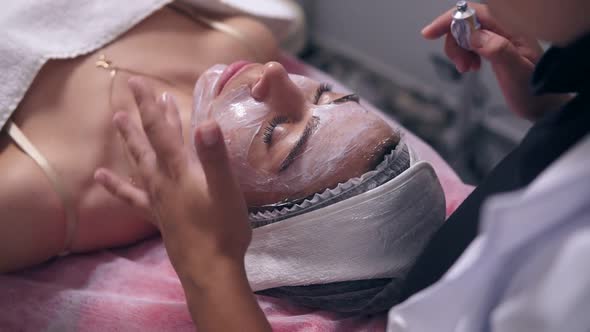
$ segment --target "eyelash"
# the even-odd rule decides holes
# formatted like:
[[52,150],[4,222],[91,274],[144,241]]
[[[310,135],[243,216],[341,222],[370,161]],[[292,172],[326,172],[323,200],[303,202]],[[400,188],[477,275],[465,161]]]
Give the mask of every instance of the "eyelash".
[[288,122],[288,118],[285,116],[278,116],[274,118],[273,118],[265,128],[263,134],[263,142],[267,144],[268,145],[270,145],[272,141],[272,135],[274,131],[274,129],[279,125]]
[[318,105],[317,104],[324,93],[332,91],[332,86],[328,83],[321,83],[317,90],[316,89],[316,93],[314,97],[314,104]]

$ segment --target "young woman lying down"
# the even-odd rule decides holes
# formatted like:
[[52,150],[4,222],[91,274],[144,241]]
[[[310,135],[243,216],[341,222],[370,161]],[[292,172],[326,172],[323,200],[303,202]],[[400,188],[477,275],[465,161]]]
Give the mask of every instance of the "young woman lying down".
[[[160,9],[105,46],[71,59],[47,61],[14,110],[1,112],[9,119],[3,124],[0,139],[0,169],[5,176],[0,191],[0,207],[3,217],[0,226],[0,271],[14,271],[71,252],[78,253],[134,243],[157,232],[141,202],[121,201],[93,179],[98,167],[113,170],[139,189],[136,166],[112,123],[113,113],[122,111],[126,120],[139,124],[140,107],[178,108],[184,141],[191,142],[194,125],[207,118],[215,118],[223,130],[233,166],[251,213],[252,227],[257,227],[247,259],[249,279],[254,290],[277,296],[285,296],[304,304],[342,311],[385,310],[391,305],[371,309],[371,303],[384,289],[398,286],[416,254],[444,218],[444,197],[432,168],[418,161],[400,136],[381,117],[362,108],[356,95],[334,92],[325,84],[300,76],[288,74],[281,64],[271,61],[279,56],[273,35],[261,24],[249,18],[205,16],[184,6],[173,6]],[[216,25],[202,17],[215,18]],[[333,298],[348,299],[334,304]]]

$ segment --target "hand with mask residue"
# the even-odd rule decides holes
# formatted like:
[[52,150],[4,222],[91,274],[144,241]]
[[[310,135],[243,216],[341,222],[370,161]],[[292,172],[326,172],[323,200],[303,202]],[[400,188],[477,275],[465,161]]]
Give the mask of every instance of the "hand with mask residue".
[[[128,82],[140,111],[142,127],[136,126],[123,111],[115,114],[113,120],[129,152],[137,166],[141,183],[137,186],[125,180],[108,169],[99,169],[94,177],[114,195],[149,212],[161,232],[168,255],[182,283],[193,319],[200,330],[240,330],[244,327],[249,327],[253,330],[271,330],[252,293],[246,277],[244,266],[244,256],[252,237],[245,200],[231,169],[222,133],[216,122],[212,120],[204,122],[195,129],[194,143],[198,157],[194,153],[191,144],[184,143],[178,110],[172,96],[165,94],[157,98],[149,85],[141,79],[133,78]],[[230,311],[232,315],[222,314]]]

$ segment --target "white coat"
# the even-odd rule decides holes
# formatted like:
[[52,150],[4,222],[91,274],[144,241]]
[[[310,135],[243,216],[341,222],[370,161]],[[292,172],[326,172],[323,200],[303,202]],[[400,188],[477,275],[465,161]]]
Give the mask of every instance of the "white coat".
[[392,309],[389,314],[388,332],[408,331],[465,332],[488,331],[493,332],[516,331],[550,331],[585,332],[590,331],[590,135],[586,137],[558,159],[527,187],[519,191],[493,196],[486,203],[482,211],[481,228],[478,236],[441,280]]

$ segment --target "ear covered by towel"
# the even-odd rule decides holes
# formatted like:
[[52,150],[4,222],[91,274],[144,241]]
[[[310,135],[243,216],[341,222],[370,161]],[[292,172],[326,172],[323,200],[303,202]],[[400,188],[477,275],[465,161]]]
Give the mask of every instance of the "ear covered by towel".
[[[251,288],[261,294],[289,299],[299,304],[327,310],[351,313],[374,313],[387,310],[400,300],[391,291],[401,285],[417,256],[445,219],[445,199],[441,185],[431,165],[423,161],[419,161],[411,149],[402,141],[401,146],[409,156],[409,167],[402,173],[386,183],[360,194],[316,210],[254,229],[252,242],[246,254],[246,269]],[[379,295],[385,288],[389,291],[384,302]]]

